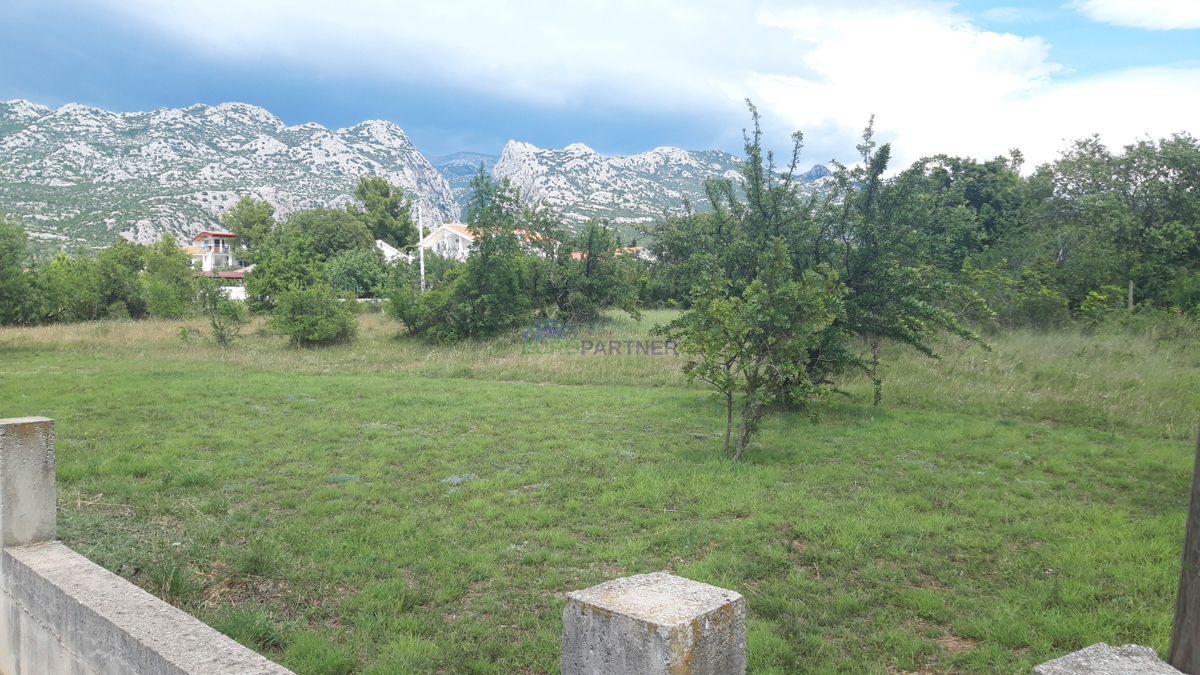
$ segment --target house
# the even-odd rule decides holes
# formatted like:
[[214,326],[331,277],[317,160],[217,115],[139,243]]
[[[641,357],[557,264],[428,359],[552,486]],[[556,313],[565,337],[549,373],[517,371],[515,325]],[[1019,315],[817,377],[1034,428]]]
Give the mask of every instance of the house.
[[413,256],[405,253],[382,240],[375,240],[376,247],[382,254],[386,263],[391,264],[401,259],[408,261],[412,260]]
[[193,266],[198,265],[203,272],[210,272],[216,269],[242,268],[245,262],[234,257],[233,241],[236,237],[234,233],[224,232],[204,231],[197,234],[192,240],[192,246],[186,247],[186,252],[193,257]]
[[[466,225],[461,223],[444,223],[419,242],[419,247],[432,250],[445,257],[462,261],[466,260],[471,246],[475,238]],[[526,251],[531,253],[542,254],[541,250],[534,245],[536,240],[544,239],[539,233],[522,230],[514,230],[513,234],[517,235]]]
[[198,271],[193,274],[194,277],[214,277],[224,280],[235,280],[232,282],[221,282],[219,287],[221,292],[225,294],[230,299],[243,301],[247,299],[247,291],[245,287],[245,274],[253,269],[253,265],[244,270],[230,271]]
[[418,245],[424,249],[430,249],[447,258],[453,258],[461,261],[466,259],[474,237],[463,223],[443,223],[420,241]]

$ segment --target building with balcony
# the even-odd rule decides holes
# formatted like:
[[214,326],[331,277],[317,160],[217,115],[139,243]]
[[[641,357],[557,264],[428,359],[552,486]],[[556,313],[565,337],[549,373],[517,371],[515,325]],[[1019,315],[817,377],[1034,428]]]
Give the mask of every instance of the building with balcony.
[[186,250],[193,258],[193,265],[199,267],[201,271],[208,272],[218,269],[242,268],[245,262],[236,258],[233,246],[233,241],[236,237],[234,233],[224,232],[202,231],[193,238],[192,243]]

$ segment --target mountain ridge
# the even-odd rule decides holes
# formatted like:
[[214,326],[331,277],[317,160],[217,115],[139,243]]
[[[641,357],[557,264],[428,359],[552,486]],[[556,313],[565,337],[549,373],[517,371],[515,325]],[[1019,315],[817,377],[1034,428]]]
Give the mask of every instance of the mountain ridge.
[[[558,149],[545,149],[517,140],[508,141],[500,155],[467,152],[425,157],[396,123],[372,119],[334,131],[313,122],[289,126],[265,108],[237,102],[121,113],[69,102],[55,110],[23,99],[0,102],[0,211],[21,219],[39,252],[106,245],[119,236],[146,243],[168,232],[183,242],[199,231],[223,227],[220,218],[242,195],[268,200],[282,217],[300,209],[344,206],[361,176],[382,176],[414,199],[414,217],[428,228],[448,220],[459,220],[470,195],[469,183],[481,164],[495,178],[507,178],[520,189],[524,202],[549,204],[565,217],[568,227],[594,218],[610,221],[624,231],[672,212],[683,212],[685,200],[702,210],[706,202],[704,182],[713,175],[740,182],[742,160],[721,150],[691,151],[665,146],[636,154],[605,157],[581,142]],[[802,191],[820,190],[829,171],[819,164],[799,178]]]
[[387,120],[369,120],[335,131],[314,123],[289,126],[263,108],[243,103],[202,104],[144,112],[116,113],[75,103],[52,109],[20,99],[0,103],[0,209],[20,218],[33,238],[88,245],[107,244],[117,235],[145,243],[168,231],[183,240],[204,229],[220,227],[220,215],[245,195],[269,200],[281,215],[305,208],[341,206],[350,199],[360,176],[380,175],[414,198],[415,216],[430,226],[460,216],[448,182],[413,145],[401,128]]

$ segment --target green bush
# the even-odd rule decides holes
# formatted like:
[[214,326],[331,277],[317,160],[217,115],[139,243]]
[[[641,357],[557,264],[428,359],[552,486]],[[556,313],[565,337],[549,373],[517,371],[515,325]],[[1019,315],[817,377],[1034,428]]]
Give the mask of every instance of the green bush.
[[355,249],[342,252],[328,260],[326,266],[330,282],[335,290],[353,293],[355,298],[377,297],[386,285],[388,280],[388,272],[381,254],[377,249]]
[[217,345],[223,348],[230,346],[239,338],[242,327],[248,322],[247,309],[242,302],[232,300],[227,297],[216,279],[212,277],[202,277],[197,280],[199,291],[195,300],[201,314],[209,319],[212,335]]
[[352,341],[358,332],[354,315],[342,300],[326,285],[284,292],[279,298],[267,324],[274,333],[287,336],[294,345],[306,347],[323,346]]

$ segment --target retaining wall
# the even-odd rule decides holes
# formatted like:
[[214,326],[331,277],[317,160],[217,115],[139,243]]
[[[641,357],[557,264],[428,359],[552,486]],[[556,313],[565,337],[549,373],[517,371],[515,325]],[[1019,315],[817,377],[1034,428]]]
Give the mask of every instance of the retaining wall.
[[291,675],[289,671],[97,565],[54,540],[56,507],[53,421],[44,417],[0,419],[0,581],[0,675]]

